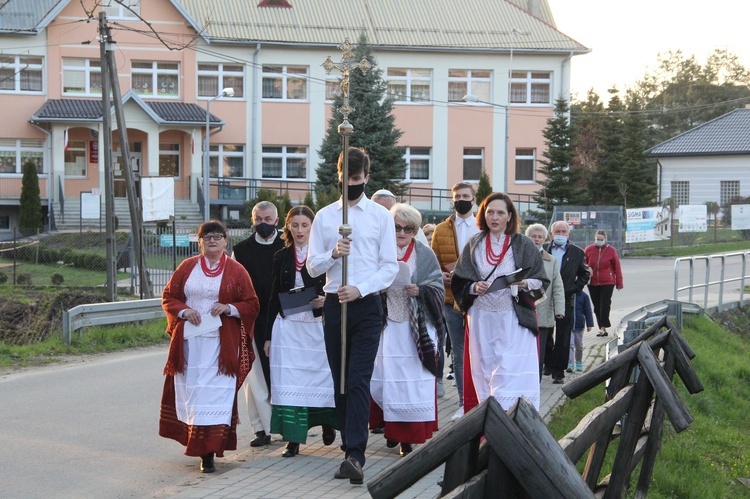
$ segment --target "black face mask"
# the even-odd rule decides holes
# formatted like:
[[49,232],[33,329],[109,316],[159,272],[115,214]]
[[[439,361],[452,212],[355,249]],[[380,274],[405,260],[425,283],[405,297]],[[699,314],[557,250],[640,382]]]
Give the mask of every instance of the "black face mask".
[[[364,190],[365,183],[352,185],[348,185],[347,196],[349,201],[353,201],[356,200],[363,194]],[[339,188],[343,193],[343,186],[341,181],[339,181]]]
[[270,237],[276,230],[275,225],[267,223],[260,223],[255,226],[256,233],[258,233],[262,238],[266,239]]
[[464,215],[471,211],[473,205],[472,201],[464,200],[457,200],[459,201],[454,201],[454,205],[455,211],[462,215]]

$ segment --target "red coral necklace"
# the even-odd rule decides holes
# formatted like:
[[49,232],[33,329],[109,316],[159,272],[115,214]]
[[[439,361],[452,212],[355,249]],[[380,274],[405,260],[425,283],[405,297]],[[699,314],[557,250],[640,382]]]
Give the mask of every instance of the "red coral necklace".
[[495,253],[492,248],[491,236],[489,233],[486,238],[486,256],[487,262],[491,265],[496,266],[500,264],[503,260],[509,248],[510,244],[511,237],[508,235],[505,236],[505,240],[503,244],[503,249],[499,255]]
[[297,259],[297,255],[296,246],[295,247],[295,267],[297,272],[301,271],[303,267],[304,267],[306,263],[307,256],[306,252],[304,257],[301,261]]
[[221,258],[220,258],[218,266],[214,269],[209,268],[206,257],[201,257],[201,267],[203,272],[205,276],[210,277],[216,277],[221,274],[224,270],[226,264],[227,258],[226,253],[223,253]]
[[398,258],[398,261],[407,262],[412,253],[414,249],[415,245],[415,241],[412,239],[403,257],[402,258]]

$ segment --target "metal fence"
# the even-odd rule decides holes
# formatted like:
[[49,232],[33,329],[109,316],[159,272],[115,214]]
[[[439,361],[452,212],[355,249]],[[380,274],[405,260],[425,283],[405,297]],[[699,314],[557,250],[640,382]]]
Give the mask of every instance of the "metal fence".
[[624,208],[620,206],[561,206],[554,208],[550,225],[559,220],[566,220],[571,225],[570,240],[577,245],[583,248],[593,243],[596,230],[602,229],[608,233],[608,243],[614,247],[621,254],[625,239],[625,229]]
[[[750,276],[748,272],[747,263],[750,256],[750,251],[693,256],[675,259],[674,276],[674,299],[678,300],[681,295],[687,294],[687,300],[692,303],[697,303],[698,299],[694,292],[702,291],[702,308],[708,308],[709,302],[709,294],[713,292],[718,294],[717,299],[718,310],[723,311],[726,298],[735,299],[739,296],[739,307],[744,306],[745,287],[750,283]],[[731,283],[739,283],[737,288],[731,287]]]

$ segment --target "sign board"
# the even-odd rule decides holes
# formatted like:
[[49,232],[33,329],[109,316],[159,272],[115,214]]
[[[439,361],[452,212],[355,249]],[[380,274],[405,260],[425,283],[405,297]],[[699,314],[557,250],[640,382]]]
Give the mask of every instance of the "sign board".
[[581,221],[581,212],[564,212],[564,221],[568,223],[569,225],[573,226],[580,225]]
[[731,226],[731,230],[750,230],[750,205],[732,205]]
[[141,193],[143,217],[143,222],[171,220],[169,219],[174,216],[174,177],[141,177]]
[[671,220],[669,210],[661,207],[652,207],[648,208],[626,209],[626,243],[633,243],[669,239],[671,235]]
[[178,234],[174,236],[171,234],[161,234],[160,241],[160,247],[173,247],[173,237],[177,247],[188,247],[190,242],[188,234]]
[[706,205],[682,205],[678,208],[679,212],[679,232],[707,232],[707,209]]
[[99,159],[99,144],[98,140],[90,140],[89,143],[89,163],[98,163]]
[[99,220],[101,211],[101,195],[93,193],[81,192],[80,195],[80,201],[81,219],[90,219]]

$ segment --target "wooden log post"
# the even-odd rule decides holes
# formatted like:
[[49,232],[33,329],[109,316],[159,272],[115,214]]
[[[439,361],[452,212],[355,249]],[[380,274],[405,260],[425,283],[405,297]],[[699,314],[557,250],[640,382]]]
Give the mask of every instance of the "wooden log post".
[[696,355],[688,343],[684,338],[679,330],[673,324],[670,319],[667,319],[667,325],[671,330],[672,332],[676,333],[676,338],[680,343],[684,352],[688,358],[688,359],[692,360]]
[[668,357],[672,357],[674,362],[674,367],[688,391],[692,394],[700,393],[704,388],[689,360],[687,353],[684,351],[683,344],[679,339],[680,335],[673,330],[666,348],[668,352]]
[[476,470],[479,445],[479,438],[477,437],[464,444],[453,452],[446,460],[445,468],[441,493],[445,494],[466,482],[475,474]]
[[651,384],[659,397],[662,401],[666,412],[675,430],[680,432],[687,428],[693,420],[693,418],[684,402],[680,397],[655,355],[648,343],[642,343],[639,349],[638,357],[640,365],[643,371],[649,379]]
[[482,499],[487,488],[486,483],[488,474],[486,470],[481,473],[471,478],[469,481],[446,494],[440,496],[446,499]]
[[517,478],[513,474],[511,470],[507,467],[495,450],[491,450],[487,471],[487,477],[483,499],[506,498],[516,498],[523,497],[524,490]]

